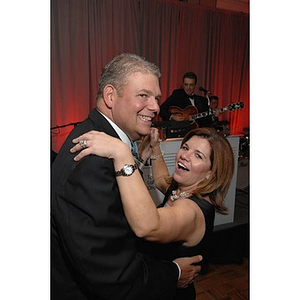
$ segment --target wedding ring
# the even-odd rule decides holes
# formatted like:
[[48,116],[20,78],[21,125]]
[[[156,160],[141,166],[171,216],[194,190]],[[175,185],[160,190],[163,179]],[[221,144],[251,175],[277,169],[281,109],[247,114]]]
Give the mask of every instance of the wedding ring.
[[79,143],[82,148],[85,149],[87,146],[87,141],[85,140],[81,140]]

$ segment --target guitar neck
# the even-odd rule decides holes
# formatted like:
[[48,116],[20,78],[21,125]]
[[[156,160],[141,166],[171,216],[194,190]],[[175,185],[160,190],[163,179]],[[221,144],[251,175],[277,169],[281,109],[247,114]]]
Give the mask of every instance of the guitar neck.
[[[209,111],[204,112],[193,115],[190,115],[189,118],[190,121],[205,117],[211,115],[213,115],[216,111],[217,110],[209,109]],[[224,108],[220,108],[219,110],[221,113],[228,110],[228,107],[222,107]]]
[[[228,107],[222,107],[224,108],[220,108],[219,110],[221,113],[228,110]],[[215,110],[213,110],[213,113],[215,113]]]
[[[193,120],[205,117],[211,115],[215,113],[215,110],[209,109],[209,111],[204,112],[193,115],[190,115],[189,117],[190,121]],[[223,108],[218,109],[222,112],[227,110],[229,108],[225,107]]]
[[194,115],[190,115],[189,118],[190,121],[201,118],[205,117],[211,114],[211,111],[208,111],[200,113]]
[[[181,116],[186,121],[193,121],[197,119],[206,117],[212,115],[216,114],[216,110],[210,109],[207,111],[199,113],[195,113],[197,112],[197,109],[193,106],[191,105],[183,109],[175,106],[171,106],[169,110],[171,114],[177,114]],[[243,102],[239,102],[237,103],[232,103],[229,105],[225,107],[220,108],[217,110],[221,113],[228,110],[231,111],[245,107]]]

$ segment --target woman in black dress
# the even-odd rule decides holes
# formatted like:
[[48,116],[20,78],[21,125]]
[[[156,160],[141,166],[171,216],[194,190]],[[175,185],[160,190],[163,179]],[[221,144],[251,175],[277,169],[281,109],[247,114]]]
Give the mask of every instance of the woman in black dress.
[[[138,171],[134,172],[137,167],[134,159],[128,146],[119,140],[100,132],[92,132],[84,134],[73,141],[78,144],[71,149],[72,153],[81,149],[79,142],[85,140],[85,148],[75,157],[76,161],[89,154],[95,154],[113,159],[117,175],[117,179],[121,195],[126,218],[137,236],[143,239],[140,246],[143,252],[154,254],[163,259],[172,260],[178,257],[192,256],[199,254],[203,255],[202,272],[206,272],[209,247],[209,242],[213,229],[215,211],[222,214],[227,214],[227,210],[223,203],[233,175],[234,163],[233,153],[229,142],[212,128],[199,128],[189,132],[184,138],[176,156],[174,175],[170,176],[159,145],[158,131],[154,128],[149,136],[145,138],[140,149],[141,156],[145,158],[151,156],[152,171],[156,187],[166,195],[163,202],[157,209]],[[195,288],[192,281],[188,286],[177,289],[176,299],[192,300],[196,298]],[[129,173],[119,171],[126,165],[135,167],[129,167]]]

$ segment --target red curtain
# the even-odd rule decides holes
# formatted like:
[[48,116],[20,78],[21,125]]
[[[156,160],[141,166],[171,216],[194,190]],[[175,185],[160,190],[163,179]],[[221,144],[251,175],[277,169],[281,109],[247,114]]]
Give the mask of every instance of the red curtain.
[[116,55],[125,52],[137,53],[156,63],[162,71],[161,85],[163,102],[174,89],[180,88],[183,74],[188,71],[194,71],[198,76],[198,87],[203,86],[219,97],[219,106],[223,107],[236,102],[244,102],[244,109],[225,113],[223,117],[230,121],[230,134],[237,134],[242,133],[244,127],[249,127],[249,15],[245,14],[205,8],[195,5],[165,0],[51,0],[51,125],[52,147],[54,151],[58,151],[73,125],[60,128],[55,127],[78,122],[83,120],[94,106],[98,79],[105,64]]

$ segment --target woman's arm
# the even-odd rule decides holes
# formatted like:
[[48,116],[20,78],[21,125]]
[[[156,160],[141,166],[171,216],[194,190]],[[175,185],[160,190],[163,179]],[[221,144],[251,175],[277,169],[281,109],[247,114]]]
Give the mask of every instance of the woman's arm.
[[169,172],[167,167],[163,158],[163,153],[161,152],[159,138],[159,134],[158,129],[154,128],[150,128],[150,134],[145,137],[142,142],[139,149],[139,155],[144,161],[151,157],[152,174],[154,179],[155,187],[160,190],[164,194],[165,194],[170,184],[167,182],[167,178],[169,178]]
[[[181,241],[189,245],[193,245],[200,241],[194,237],[199,236],[204,229],[198,229],[203,226],[199,223],[199,215],[204,219],[203,215],[199,207],[193,201],[181,199],[176,201],[172,207],[168,207],[157,209],[147,189],[139,172],[135,171],[131,176],[118,176],[116,177],[119,188],[126,217],[136,235],[151,241],[167,242],[174,241]],[[74,159],[77,161],[87,155],[94,154],[110,158],[114,160],[115,171],[117,171],[123,168],[125,164],[134,164],[134,159],[128,146],[118,139],[112,137],[101,132],[94,131],[83,135],[73,140],[74,144],[82,140],[86,140],[87,148],[83,149]],[[83,148],[78,144],[71,149],[72,154],[73,153]]]
[[163,157],[163,154],[160,148],[159,138],[159,134],[157,129],[156,129],[152,131],[151,130],[150,137],[150,146],[152,150],[151,159],[152,172],[154,180],[155,186],[164,194],[165,194],[170,184],[167,180],[170,176],[169,172]]

